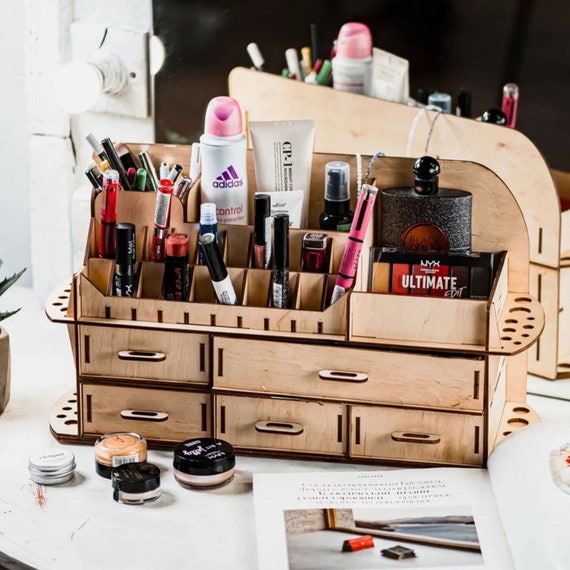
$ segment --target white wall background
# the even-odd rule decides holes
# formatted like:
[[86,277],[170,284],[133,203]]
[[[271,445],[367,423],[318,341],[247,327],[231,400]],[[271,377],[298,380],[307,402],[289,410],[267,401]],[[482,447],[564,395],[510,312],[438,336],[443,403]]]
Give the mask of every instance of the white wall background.
[[[117,116],[91,113],[71,117],[58,109],[50,95],[52,77],[59,65],[70,60],[70,23],[78,21],[144,31],[152,31],[152,0],[25,0],[26,30],[17,30],[19,45],[24,44],[26,59],[26,105],[29,133],[29,184],[31,229],[28,236],[31,247],[31,261],[34,271],[33,286],[40,300],[44,301],[53,289],[70,278],[71,274],[79,268],[89,220],[88,199],[91,191],[83,173],[89,162],[91,150],[85,141],[85,135],[91,131],[99,138],[110,137],[116,141],[154,141],[154,117],[136,120]],[[6,14],[6,22],[12,21],[14,9],[24,11],[19,2],[12,3],[3,1],[0,16]],[[12,55],[15,50],[11,46],[8,53]]]
[[25,110],[24,46],[25,38],[25,4],[19,1],[15,2],[1,1],[0,6],[0,21],[4,23],[0,39],[0,68],[2,72],[0,80],[0,171],[2,175],[0,186],[0,257],[3,261],[3,266],[0,270],[0,279],[27,266],[27,272],[22,276],[20,283],[30,285],[32,281],[32,275],[30,245],[30,218],[29,214],[30,202],[28,150],[29,136]]

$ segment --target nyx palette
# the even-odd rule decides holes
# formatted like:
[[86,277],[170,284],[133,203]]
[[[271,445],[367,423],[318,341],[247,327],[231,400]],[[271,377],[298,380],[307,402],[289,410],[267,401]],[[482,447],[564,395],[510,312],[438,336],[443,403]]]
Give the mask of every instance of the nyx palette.
[[494,254],[490,252],[474,252],[463,254],[453,254],[442,252],[424,252],[401,250],[392,248],[372,247],[370,251],[370,265],[368,289],[371,292],[405,295],[457,298],[488,298],[492,286]]

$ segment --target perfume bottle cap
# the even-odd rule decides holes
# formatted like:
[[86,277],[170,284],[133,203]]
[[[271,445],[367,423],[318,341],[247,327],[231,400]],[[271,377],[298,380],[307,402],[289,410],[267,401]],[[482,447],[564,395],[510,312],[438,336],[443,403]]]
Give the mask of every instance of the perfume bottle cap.
[[200,205],[200,225],[212,225],[217,224],[216,207],[214,203],[209,202],[205,202]]
[[220,96],[211,99],[207,107],[205,118],[205,133],[211,135],[219,137],[232,137],[242,134],[242,119],[241,110],[239,104],[235,99],[225,96]]
[[348,201],[350,199],[349,190],[349,164],[342,161],[332,161],[325,164],[325,179],[326,183],[325,190],[325,200],[336,202]]
[[507,118],[504,112],[498,109],[493,108],[487,110],[482,114],[481,119],[482,122],[492,123],[498,125],[504,126],[507,122]]
[[426,195],[430,195],[437,194],[438,190],[438,176],[440,172],[440,167],[439,163],[435,158],[428,156],[424,156],[419,158],[418,158],[414,164],[413,171],[415,175],[414,189],[417,194]]

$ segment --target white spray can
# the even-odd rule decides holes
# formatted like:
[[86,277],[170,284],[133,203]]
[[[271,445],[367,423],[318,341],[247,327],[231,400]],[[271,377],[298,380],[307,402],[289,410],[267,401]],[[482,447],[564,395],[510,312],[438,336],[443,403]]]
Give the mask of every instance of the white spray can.
[[201,202],[213,202],[216,206],[217,222],[224,224],[248,224],[248,191],[246,157],[246,137],[243,131],[241,110],[238,102],[231,97],[222,96],[211,99],[206,110],[204,134],[200,137],[201,159]]
[[340,29],[336,44],[336,53],[332,61],[333,85],[334,89],[369,95],[372,91],[372,69],[373,65],[372,50],[372,40],[370,30],[364,23],[350,22],[343,25]]

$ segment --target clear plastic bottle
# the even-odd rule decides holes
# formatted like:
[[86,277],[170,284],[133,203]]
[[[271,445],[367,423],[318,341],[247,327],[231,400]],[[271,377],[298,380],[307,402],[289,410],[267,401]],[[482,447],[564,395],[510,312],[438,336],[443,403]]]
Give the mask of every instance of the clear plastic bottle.
[[205,132],[200,138],[202,167],[201,190],[201,202],[215,202],[218,223],[233,224],[248,224],[248,189],[246,159],[246,137],[243,131],[241,110],[238,102],[230,97],[220,96],[212,99],[208,105],[205,117]]
[[372,37],[369,29],[364,23],[350,22],[343,25],[340,29],[336,44],[336,53],[332,61],[333,83],[334,89],[369,95],[371,95],[372,81]]

